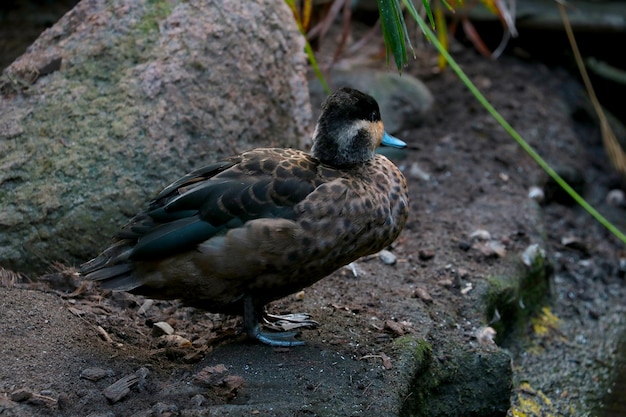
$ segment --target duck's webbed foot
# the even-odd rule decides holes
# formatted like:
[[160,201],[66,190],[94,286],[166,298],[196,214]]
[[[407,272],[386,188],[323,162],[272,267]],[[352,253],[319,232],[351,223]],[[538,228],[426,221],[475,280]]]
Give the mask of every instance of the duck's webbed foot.
[[265,332],[260,330],[259,324],[257,324],[250,329],[246,329],[247,335],[265,344],[276,347],[285,347],[300,346],[305,344],[305,342],[295,338],[300,332]]
[[[270,346],[283,347],[301,346],[305,344],[304,342],[295,338],[300,333],[296,331],[265,332],[261,330],[259,320],[262,315],[263,307],[256,306],[251,297],[246,296],[244,300],[244,326],[248,337],[255,339]],[[280,319],[287,316],[269,316]],[[275,326],[275,328],[289,328],[285,326]],[[303,327],[301,325],[297,325],[291,328]],[[313,320],[308,321],[317,324]]]

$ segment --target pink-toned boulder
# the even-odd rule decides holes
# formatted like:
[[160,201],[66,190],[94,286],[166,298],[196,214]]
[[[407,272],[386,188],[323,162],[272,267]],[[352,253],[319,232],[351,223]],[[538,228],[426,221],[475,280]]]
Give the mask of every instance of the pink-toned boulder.
[[28,273],[39,273],[48,270],[52,262],[75,264],[85,260],[106,246],[111,235],[164,186],[190,170],[230,154],[261,146],[301,146],[312,128],[302,38],[283,0],[195,0],[181,1],[127,0],[83,0],[48,30],[19,59],[5,69],[0,86],[0,266]]

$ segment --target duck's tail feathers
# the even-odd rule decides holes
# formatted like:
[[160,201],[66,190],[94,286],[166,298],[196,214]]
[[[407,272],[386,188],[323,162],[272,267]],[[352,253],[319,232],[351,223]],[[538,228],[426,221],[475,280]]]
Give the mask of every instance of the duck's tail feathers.
[[142,285],[141,283],[133,274],[134,268],[129,259],[133,249],[124,242],[121,242],[109,248],[97,257],[81,265],[78,272],[88,280],[99,281],[101,288],[123,291],[130,291]]

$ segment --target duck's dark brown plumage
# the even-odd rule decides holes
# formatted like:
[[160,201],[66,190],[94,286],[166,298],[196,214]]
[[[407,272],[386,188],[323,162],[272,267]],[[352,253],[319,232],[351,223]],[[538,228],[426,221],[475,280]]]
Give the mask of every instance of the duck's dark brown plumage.
[[[192,172],[164,189],[150,204],[147,210],[133,218],[118,234],[113,246],[80,268],[88,279],[99,280],[104,288],[129,291],[151,297],[166,299],[180,298],[184,303],[213,312],[245,314],[247,333],[267,343],[293,345],[295,341],[276,341],[261,334],[256,323],[259,312],[265,304],[306,287],[359,257],[379,251],[393,242],[403,228],[408,215],[408,193],[405,179],[392,162],[373,152],[384,135],[378,107],[372,98],[355,90],[343,89],[329,97],[315,131],[313,155],[298,150],[270,148],[252,150]],[[329,141],[337,147],[332,153],[319,151]],[[351,145],[365,156],[358,156],[356,162],[350,159],[356,153],[347,151]]]

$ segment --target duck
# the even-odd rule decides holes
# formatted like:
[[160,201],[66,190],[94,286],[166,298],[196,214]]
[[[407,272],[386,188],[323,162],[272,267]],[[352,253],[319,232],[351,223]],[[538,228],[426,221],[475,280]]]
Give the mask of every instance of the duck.
[[168,185],[116,234],[111,245],[99,255],[79,267],[79,273],[88,280],[99,282],[101,288],[138,294],[155,299],[180,299],[183,304],[210,312],[243,316],[243,327],[248,337],[271,346],[295,346],[304,344],[296,332],[275,332],[261,329],[260,322],[268,303],[300,291],[342,267],[364,256],[376,253],[392,244],[406,224],[409,212],[409,196],[406,179],[396,165],[375,151],[381,144],[397,148],[404,148],[407,144],[385,132],[378,104],[372,96],[351,88],[342,88],[331,94],[325,101],[314,130],[310,152],[289,148],[256,148],[202,167]]

